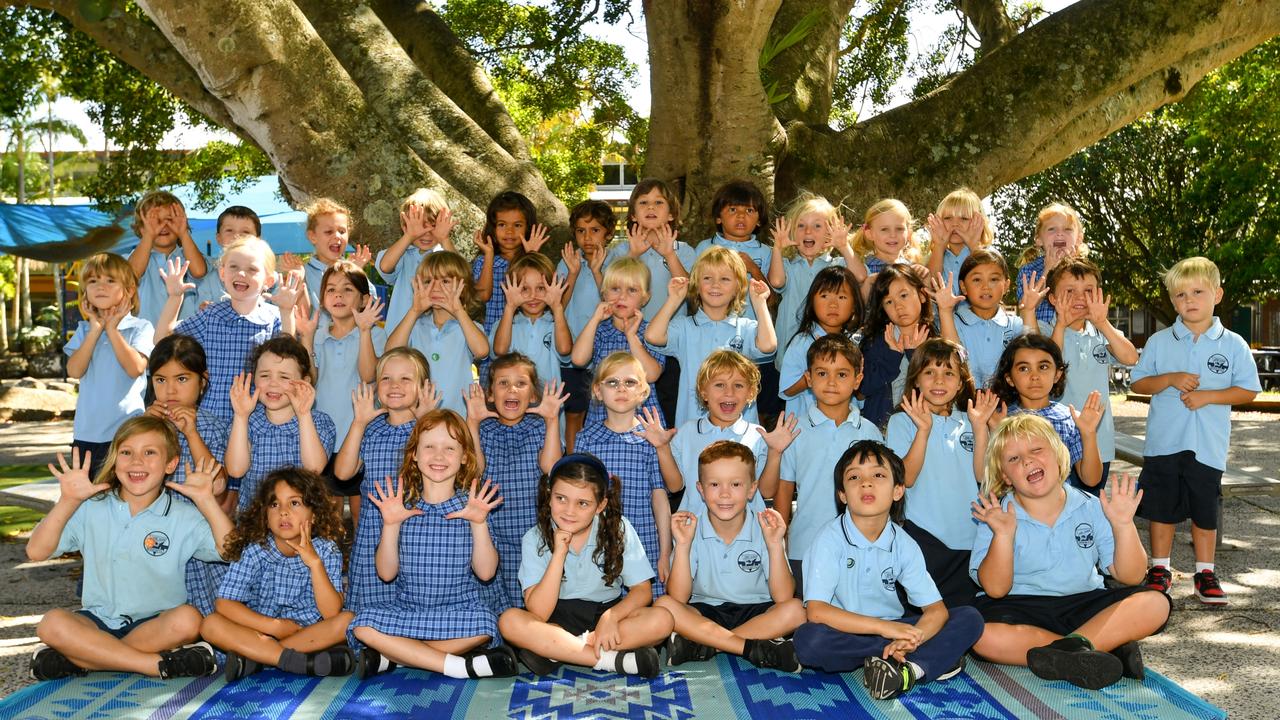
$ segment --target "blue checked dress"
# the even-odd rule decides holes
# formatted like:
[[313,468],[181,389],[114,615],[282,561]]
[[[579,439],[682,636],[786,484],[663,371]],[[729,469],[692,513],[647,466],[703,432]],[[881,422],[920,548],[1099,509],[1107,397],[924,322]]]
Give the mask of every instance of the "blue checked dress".
[[[1023,294],[1023,284],[1033,273],[1040,279],[1046,279],[1044,255],[1040,255],[1019,268],[1015,284],[1015,288],[1018,300],[1021,301]],[[1056,322],[1056,311],[1047,297],[1039,302],[1035,309],[1036,320],[1048,324],[1051,328]]]
[[[467,501],[467,494],[461,491],[444,502],[432,505],[420,500],[416,506],[423,514],[409,518],[402,524],[399,537],[399,573],[393,581],[393,597],[387,602],[362,604],[348,631],[349,640],[355,645],[354,628],[369,627],[388,635],[419,640],[442,640],[489,635],[491,647],[498,640],[497,617],[482,601],[479,581],[471,567],[473,544],[469,522],[458,519],[445,519],[445,515],[463,509]],[[362,530],[366,525],[380,537],[382,529],[381,515],[374,506],[374,512],[360,522]]]
[[498,577],[486,595],[494,612],[499,613],[511,607],[524,608],[524,603],[519,579],[522,539],[527,530],[536,525],[538,488],[542,473],[538,457],[546,438],[546,425],[543,417],[527,414],[522,421],[512,427],[492,418],[485,419],[479,426],[480,445],[486,461],[485,476],[499,485],[504,502],[490,513],[494,541],[500,557]]
[[[219,588],[218,597],[243,603],[251,610],[271,618],[291,620],[304,627],[320,622],[323,618],[318,608],[309,570],[299,556],[286,557],[279,550],[274,537],[268,535],[265,543],[246,546],[239,560],[232,563]],[[313,538],[313,546],[322,561],[327,576],[336,589],[341,589],[342,554],[336,543],[324,538]]]
[[352,546],[349,570],[349,585],[345,598],[347,608],[357,610],[368,604],[383,604],[391,602],[395,597],[393,584],[383,582],[377,577],[374,559],[381,526],[379,510],[368,498],[376,484],[383,484],[387,477],[398,478],[403,460],[405,446],[417,421],[392,426],[383,415],[375,418],[366,428],[361,444],[360,455],[363,462],[364,478],[361,487],[362,500],[355,538]]
[[[226,573],[227,565],[221,562],[206,562],[192,557],[185,567],[185,582],[189,603],[195,607],[205,616],[213,612],[213,603],[220,581]],[[213,457],[220,462],[224,459],[229,433],[229,424],[220,418],[202,410],[196,410],[196,429]],[[180,447],[180,463],[169,479],[176,483],[185,483],[186,465],[194,465],[187,438],[179,431],[177,435]],[[184,494],[172,493],[186,501]]]
[[1069,451],[1070,463],[1074,473],[1074,466],[1083,458],[1083,445],[1082,438],[1069,409],[1065,404],[1058,402],[1051,402],[1047,407],[1037,410],[1025,409],[1015,403],[1008,407],[1008,416],[1020,414],[1032,414],[1037,415],[1049,421]]
[[[492,271],[493,279],[490,299],[486,302],[483,329],[486,337],[491,337],[492,332],[501,319],[505,308],[506,296],[502,289],[509,266],[509,261],[497,253],[496,248]],[[491,358],[487,356],[482,358],[476,358],[479,378],[482,387],[488,387],[488,371]],[[473,282],[479,282],[484,261],[483,254],[473,259],[472,266]]]
[[[606,357],[615,352],[630,352],[630,347],[624,332],[617,329],[609,319],[598,325],[593,342],[593,352],[590,368],[594,370]],[[605,410],[602,403],[593,398],[590,404],[583,425],[603,423],[605,416]],[[643,340],[648,323],[642,320],[638,329],[638,333],[648,353],[656,359],[661,367],[665,368],[666,356],[660,353],[658,349]],[[642,407],[656,412],[661,421],[665,423],[658,401],[655,383],[649,383],[649,394]],[[638,407],[637,414],[641,413]]]
[[658,580],[657,563],[659,556],[659,542],[651,495],[654,489],[665,489],[658,462],[656,448],[636,432],[617,433],[600,423],[585,425],[576,438],[574,450],[593,454],[601,460],[610,473],[620,479],[623,515],[630,521],[640,538],[646,555],[654,572],[653,595],[655,599],[665,592],[663,584]]
[[208,364],[209,382],[201,402],[200,409],[217,416],[229,423],[234,419],[229,393],[235,377],[242,372],[249,372],[248,359],[254,348],[280,332],[281,328],[280,315],[277,307],[261,300],[255,309],[246,316],[238,314],[228,300],[216,303],[179,323],[173,332],[191,336],[199,342],[205,350]]
[[[260,404],[249,417],[248,434],[251,447],[251,460],[249,469],[243,477],[228,484],[239,493],[237,512],[243,512],[251,502],[260,484],[269,473],[282,467],[302,465],[301,448],[299,442],[299,426],[296,416],[278,425],[267,419],[265,407]],[[312,419],[326,454],[332,455],[336,432],[333,421],[323,412],[312,409]]]

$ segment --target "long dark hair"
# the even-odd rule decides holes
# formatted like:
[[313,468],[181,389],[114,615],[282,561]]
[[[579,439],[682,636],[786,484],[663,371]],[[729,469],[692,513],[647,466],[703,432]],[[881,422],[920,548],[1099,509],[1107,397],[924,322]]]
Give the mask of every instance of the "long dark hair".
[[814,304],[815,299],[819,294],[836,291],[843,287],[848,289],[853,300],[853,310],[851,316],[841,329],[842,334],[852,337],[861,325],[865,310],[858,282],[853,273],[843,266],[830,266],[818,272],[811,284],[803,305],[803,311],[797,331],[787,341],[788,346],[793,339],[812,332],[814,328],[819,326]]
[[1006,405],[1019,404],[1020,397],[1016,388],[1006,377],[1012,373],[1016,352],[1021,349],[1030,349],[1042,351],[1049,355],[1060,374],[1050,391],[1050,400],[1060,398],[1065,388],[1067,366],[1057,345],[1050,337],[1036,333],[1020,335],[1006,346],[1000,358],[995,372],[990,381],[990,388]]
[[891,284],[896,280],[902,280],[923,296],[921,302],[921,313],[917,324],[927,326],[932,325],[932,305],[928,298],[923,281],[915,274],[910,265],[903,263],[894,263],[875,275],[866,304],[866,319],[863,325],[863,333],[860,345],[864,352],[872,341],[883,338],[884,332],[890,322],[883,308],[883,302],[889,291]]
[[925,368],[932,366],[943,366],[953,363],[960,381],[960,387],[952,402],[953,411],[964,412],[969,401],[974,399],[976,390],[963,348],[955,342],[940,338],[930,338],[916,348],[909,364],[905,384],[903,403],[907,401],[916,387],[917,380]]
[[203,347],[194,337],[181,334],[171,334],[156,343],[148,359],[148,380],[145,400],[148,405],[154,401],[155,394],[150,378],[169,361],[176,361],[187,370],[200,377],[200,391],[197,398],[197,403],[202,399],[208,384],[207,358]]
[[278,482],[284,482],[301,495],[304,505],[311,510],[313,515],[311,536],[313,540],[323,538],[342,546],[344,540],[345,530],[342,520],[328,493],[325,483],[319,475],[300,467],[286,466],[273,471],[264,478],[250,504],[237,518],[235,527],[226,539],[224,559],[234,562],[240,558],[245,548],[252,544],[266,545],[269,532],[267,525],[267,513]]
[[593,455],[586,453],[572,453],[557,462],[539,485],[537,508],[537,525],[543,541],[538,551],[554,549],[554,530],[552,526],[550,505],[552,488],[557,481],[564,481],[578,487],[592,487],[596,500],[607,499],[607,503],[600,515],[596,548],[591,560],[601,569],[605,586],[613,585],[622,573],[624,542],[621,497],[621,480],[608,474],[603,463]]

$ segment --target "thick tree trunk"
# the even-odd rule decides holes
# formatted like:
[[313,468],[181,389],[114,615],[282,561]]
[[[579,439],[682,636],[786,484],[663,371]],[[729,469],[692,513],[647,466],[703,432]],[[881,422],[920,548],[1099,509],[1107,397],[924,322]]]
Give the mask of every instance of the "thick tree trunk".
[[782,123],[797,121],[822,124],[827,123],[831,113],[833,86],[836,74],[842,31],[857,0],[784,0],[773,22],[770,39],[782,38],[812,13],[819,13],[821,18],[801,41],[779,54],[769,66],[769,76],[777,80],[786,97],[775,105],[773,110]]

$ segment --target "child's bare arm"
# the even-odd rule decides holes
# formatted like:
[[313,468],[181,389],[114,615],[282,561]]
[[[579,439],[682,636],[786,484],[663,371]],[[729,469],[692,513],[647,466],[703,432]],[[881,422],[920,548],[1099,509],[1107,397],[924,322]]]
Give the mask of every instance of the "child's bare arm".
[[785,546],[787,526],[778,512],[772,509],[765,509],[759,513],[755,519],[748,517],[747,522],[758,522],[761,528],[768,554],[769,572],[768,585],[771,598],[775,603],[783,602],[794,596],[795,582],[791,572]]
[[671,567],[666,582],[666,593],[681,603],[688,603],[692,592],[691,548],[698,520],[694,514],[686,511],[681,511],[670,515],[671,529],[674,545]]
[[669,574],[670,566],[671,540],[671,512],[670,505],[665,488],[656,488],[651,491],[651,504],[653,511],[657,530],[659,549],[659,557],[657,561],[659,580],[664,581]]

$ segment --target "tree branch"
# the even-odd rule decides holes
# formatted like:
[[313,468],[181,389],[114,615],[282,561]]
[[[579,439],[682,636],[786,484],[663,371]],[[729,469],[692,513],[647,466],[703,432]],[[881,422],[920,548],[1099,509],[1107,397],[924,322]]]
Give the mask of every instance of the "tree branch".
[[787,34],[810,13],[817,12],[822,14],[822,18],[803,39],[774,58],[768,69],[769,74],[789,96],[772,107],[781,123],[797,120],[814,123],[824,123],[829,119],[832,103],[832,90],[836,74],[842,31],[857,0],[783,0],[770,29],[770,39],[774,40]]
[[984,55],[1006,42],[1017,34],[1017,29],[1007,13],[1004,0],[957,0],[957,7],[973,28],[980,41],[979,54]]

